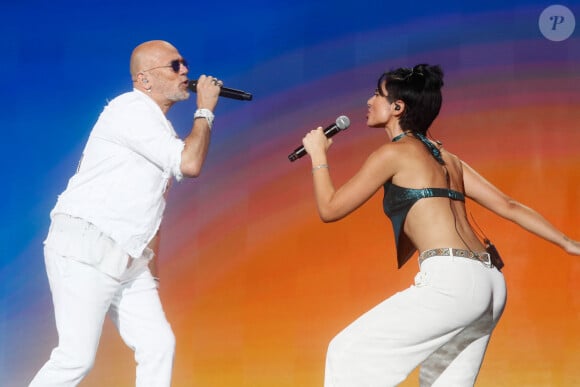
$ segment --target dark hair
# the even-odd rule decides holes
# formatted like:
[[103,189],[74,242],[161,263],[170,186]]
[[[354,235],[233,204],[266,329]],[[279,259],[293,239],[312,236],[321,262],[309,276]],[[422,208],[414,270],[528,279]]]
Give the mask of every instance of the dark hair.
[[[378,90],[379,94],[385,96],[390,103],[401,100],[405,103],[406,108],[401,117],[400,122],[401,129],[405,131],[408,130],[421,133],[425,135],[430,126],[439,113],[441,107],[442,101],[441,89],[443,85],[443,70],[437,65],[419,64],[412,68],[400,68],[386,72],[378,79]],[[383,93],[383,83],[387,93],[386,97]]]

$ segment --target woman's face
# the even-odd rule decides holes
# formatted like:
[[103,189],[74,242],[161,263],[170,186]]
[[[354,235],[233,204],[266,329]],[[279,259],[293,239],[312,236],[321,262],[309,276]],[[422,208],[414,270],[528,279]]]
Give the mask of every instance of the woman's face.
[[385,82],[381,86],[382,90],[375,90],[374,94],[367,102],[368,109],[367,114],[367,126],[372,127],[385,127],[391,116],[393,104],[388,101],[386,97],[387,96],[387,92],[385,88]]

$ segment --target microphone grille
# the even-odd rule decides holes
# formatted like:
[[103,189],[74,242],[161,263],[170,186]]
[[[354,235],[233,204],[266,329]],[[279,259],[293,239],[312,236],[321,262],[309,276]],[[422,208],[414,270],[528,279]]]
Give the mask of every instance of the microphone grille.
[[348,128],[350,125],[350,120],[347,116],[343,115],[337,118],[335,122],[337,126],[340,130],[344,130]]

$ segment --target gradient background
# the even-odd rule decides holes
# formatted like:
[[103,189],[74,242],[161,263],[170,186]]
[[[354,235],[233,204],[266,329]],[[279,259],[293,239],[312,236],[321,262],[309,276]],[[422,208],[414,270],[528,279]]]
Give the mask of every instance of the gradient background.
[[[170,40],[190,62],[191,79],[205,72],[222,78],[227,86],[253,92],[253,102],[222,100],[218,105],[210,152],[202,177],[174,185],[164,222],[161,250],[161,296],[178,341],[173,386],[322,386],[326,346],[332,337],[364,311],[411,283],[418,266],[412,261],[397,271],[391,225],[382,213],[380,192],[352,216],[332,225],[319,222],[313,201],[309,161],[288,162],[287,156],[310,128],[327,125],[343,114],[350,116],[352,127],[336,138],[329,158],[336,185],[350,178],[371,151],[387,140],[383,131],[365,128],[366,102],[383,70],[424,62],[441,64],[445,71],[444,106],[430,133],[507,193],[542,212],[556,227],[579,239],[580,191],[580,45],[579,28],[565,41],[553,42],[541,35],[537,20],[549,1],[404,2],[376,1],[218,1],[209,3],[134,1],[4,1],[0,6],[1,163],[2,167],[0,254],[0,386],[25,386],[57,343],[51,300],[43,263],[42,242],[49,224],[48,214],[75,168],[90,130],[106,101],[131,88],[128,70],[129,55],[134,46],[149,39]],[[509,295],[507,309],[493,337],[479,379],[478,386],[580,386],[580,266],[577,258],[468,202],[470,210],[504,256]],[[133,386],[135,362],[110,322],[106,322],[95,367],[82,386]],[[170,118],[181,135],[188,134],[195,97],[171,110]],[[580,1],[562,1],[575,15],[579,24]],[[416,371],[403,385],[417,385]]]

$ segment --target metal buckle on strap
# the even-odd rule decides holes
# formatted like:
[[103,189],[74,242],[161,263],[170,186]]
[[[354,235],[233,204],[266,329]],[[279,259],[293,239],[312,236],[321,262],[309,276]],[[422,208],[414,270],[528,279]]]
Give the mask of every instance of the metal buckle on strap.
[[483,253],[478,253],[478,257],[477,259],[481,261],[484,265],[485,266],[489,268],[493,268],[494,266],[491,260],[491,258],[490,254],[486,252],[481,252]]

